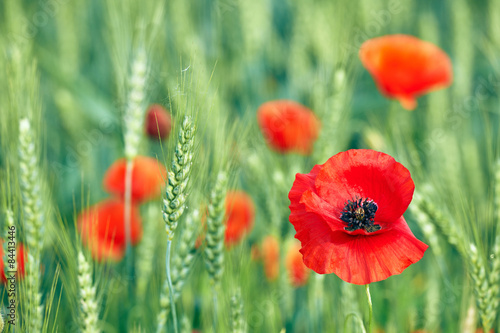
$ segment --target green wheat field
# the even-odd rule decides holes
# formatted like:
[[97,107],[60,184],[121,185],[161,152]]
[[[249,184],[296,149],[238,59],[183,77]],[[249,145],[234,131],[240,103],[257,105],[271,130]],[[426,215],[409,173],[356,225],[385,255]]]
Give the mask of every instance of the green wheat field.
[[[0,237],[3,241],[1,300],[2,332],[236,332],[380,332],[500,332],[500,79],[500,2],[496,0],[473,1],[391,0],[167,0],[0,0]],[[369,285],[372,305],[368,304],[365,286],[345,282],[334,274],[318,274],[302,265],[301,257],[290,265],[291,252],[298,254],[294,227],[290,222],[289,193],[297,173],[305,174],[334,155],[350,149],[370,149],[391,155],[410,171],[416,190],[404,216],[414,236],[429,246],[423,258],[399,274]],[[407,34],[435,44],[450,57],[454,76],[450,86],[420,96],[416,110],[406,111],[399,102],[383,95],[357,55],[366,40],[390,34]],[[300,103],[312,111],[321,124],[314,145],[308,154],[272,150],[258,124],[257,111],[264,102],[287,99]],[[103,185],[111,165],[124,158],[123,199],[125,210],[119,210],[122,246],[106,243],[112,253],[97,253],[79,225],[83,214],[100,202],[116,196]],[[157,159],[156,173],[166,167],[161,177],[161,193],[138,203],[133,200],[132,162],[138,155]],[[244,192],[251,201],[251,224],[239,239],[228,246],[226,198],[234,191]],[[145,131],[148,107],[160,104],[170,116],[169,133],[160,139]],[[300,270],[299,283],[292,278],[291,266]],[[140,218],[138,233],[130,223]],[[141,181],[138,185],[149,191],[152,187]]]

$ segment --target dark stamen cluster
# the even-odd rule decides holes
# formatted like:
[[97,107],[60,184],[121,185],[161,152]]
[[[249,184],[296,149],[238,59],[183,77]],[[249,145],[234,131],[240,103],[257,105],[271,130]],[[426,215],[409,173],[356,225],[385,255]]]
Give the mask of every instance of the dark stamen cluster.
[[373,232],[377,231],[381,229],[381,225],[375,225],[374,220],[375,214],[378,208],[377,204],[371,200],[365,199],[360,198],[353,201],[349,200],[346,205],[341,215],[340,219],[349,224],[344,230],[351,231],[360,229],[364,229],[368,232]]

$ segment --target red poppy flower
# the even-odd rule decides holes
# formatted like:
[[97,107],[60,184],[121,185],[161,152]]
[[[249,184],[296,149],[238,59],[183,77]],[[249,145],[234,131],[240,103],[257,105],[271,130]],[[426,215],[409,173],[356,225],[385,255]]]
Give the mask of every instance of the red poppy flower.
[[146,115],[145,128],[146,133],[150,138],[158,140],[163,139],[168,137],[171,130],[171,124],[172,122],[171,117],[167,110],[162,106],[158,104],[154,104],[149,107]]
[[290,246],[287,254],[286,261],[286,265],[287,269],[290,279],[291,284],[295,287],[299,287],[304,285],[307,283],[310,271],[309,269],[303,262],[301,253],[299,251],[301,247],[300,243],[295,243]]
[[244,235],[250,231],[253,225],[255,213],[255,207],[252,198],[243,191],[228,191],[226,198],[226,219],[225,244],[229,247],[237,244],[241,240]]
[[[132,175],[132,185],[131,194],[133,202],[139,203],[159,197],[161,194],[162,187],[165,183],[167,174],[165,167],[154,158],[143,156],[138,156],[133,160]],[[126,166],[127,160],[123,158],[118,160],[112,164],[105,174],[103,183],[105,190],[123,199],[125,192]]]
[[[27,252],[23,244],[19,243],[16,249],[17,272],[16,277],[21,278],[25,277],[25,263],[27,259]],[[5,273],[4,252],[3,244],[4,240],[0,239],[0,282],[4,284],[7,283],[7,277]],[[7,259],[8,260],[8,256],[5,256]]]
[[[78,227],[84,244],[89,247],[93,258],[99,261],[107,259],[118,261],[122,259],[125,253],[126,247],[126,239],[124,221],[125,217],[124,213],[125,207],[123,200],[117,199],[106,199],[96,204],[80,214],[78,218]],[[134,245],[138,243],[142,236],[142,228],[140,216],[136,205],[131,205],[131,244]]]
[[269,281],[273,281],[277,279],[279,275],[280,255],[279,244],[277,240],[274,236],[268,236],[263,239],[262,245],[262,256],[264,267],[264,272],[266,277]]
[[312,111],[297,102],[286,100],[277,100],[265,103],[261,105],[257,112],[257,117],[259,126],[269,146],[281,153],[294,152],[307,155],[311,153],[315,140],[317,139],[320,127],[320,123]]
[[356,284],[366,284],[386,279],[393,274],[399,274],[410,265],[420,260],[428,246],[415,238],[402,216],[411,202],[414,190],[414,184],[408,170],[389,155],[371,150],[355,149],[340,153],[327,160],[325,164],[315,166],[309,174],[297,174],[295,181],[289,194],[291,213],[289,219],[296,229],[296,238],[300,240],[302,245],[301,251],[305,265],[320,274],[334,273],[345,281]]
[[412,36],[399,34],[385,36],[368,40],[362,44],[359,55],[363,65],[372,75],[381,92],[387,96],[398,100],[405,109],[412,110],[417,106],[416,98],[431,91],[446,87],[451,84],[453,75],[451,62],[446,53],[432,43],[424,41]]

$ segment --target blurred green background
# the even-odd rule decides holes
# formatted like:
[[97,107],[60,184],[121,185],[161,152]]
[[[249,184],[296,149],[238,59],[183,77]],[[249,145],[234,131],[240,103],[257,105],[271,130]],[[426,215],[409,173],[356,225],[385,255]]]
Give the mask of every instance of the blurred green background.
[[[418,195],[405,217],[416,236],[431,246],[422,261],[408,268],[403,274],[372,285],[376,329],[387,332],[406,332],[424,329],[430,332],[473,332],[481,323],[469,244],[476,244],[488,274],[495,274],[499,255],[494,252],[495,236],[499,231],[498,167],[500,62],[500,1],[335,0],[331,1],[222,0],[218,1],[57,0],[39,1],[1,0],[0,5],[0,166],[3,183],[12,185],[12,192],[2,191],[1,196],[16,207],[21,204],[17,178],[18,124],[20,117],[30,117],[35,128],[44,184],[44,204],[49,216],[43,257],[43,300],[61,297],[47,317],[47,331],[78,332],[78,287],[76,283],[76,252],[79,242],[73,217],[84,207],[106,197],[101,184],[106,168],[123,155],[123,114],[127,103],[128,81],[132,60],[140,47],[147,51],[148,74],[144,107],[157,102],[170,110],[175,124],[168,140],[160,144],[143,138],[140,154],[156,156],[169,167],[180,121],[185,113],[195,115],[198,127],[191,207],[207,200],[218,170],[231,161],[231,187],[241,188],[251,194],[257,206],[255,228],[244,243],[226,253],[226,268],[219,310],[220,332],[229,331],[230,295],[241,287],[244,316],[250,332],[343,332],[346,315],[351,312],[367,317],[362,288],[346,284],[333,275],[320,277],[313,273],[307,286],[294,290],[287,282],[283,266],[278,282],[266,283],[261,266],[250,260],[250,246],[269,233],[279,237],[284,247],[295,233],[288,220],[288,192],[297,172],[305,173],[337,152],[353,148],[370,148],[391,154],[411,171]],[[357,53],[363,40],[394,33],[410,34],[434,43],[447,52],[453,63],[454,81],[451,87],[419,98],[417,110],[409,112],[380,94],[368,72],[362,68]],[[95,279],[102,302],[101,321],[104,332],[155,331],[160,289],[165,277],[165,243],[159,203],[151,203],[142,213],[158,207],[155,257],[146,258],[154,268],[147,294],[125,299],[120,289],[137,282],[122,275],[123,265],[96,265]],[[284,98],[298,101],[313,110],[321,120],[322,128],[312,156],[282,155],[269,151],[256,124],[256,109],[265,101]],[[208,333],[211,329],[210,291],[200,253],[178,307],[192,327]],[[498,298],[498,279],[489,284]],[[348,329],[356,332],[356,326],[349,323]],[[499,330],[498,315],[493,327]]]

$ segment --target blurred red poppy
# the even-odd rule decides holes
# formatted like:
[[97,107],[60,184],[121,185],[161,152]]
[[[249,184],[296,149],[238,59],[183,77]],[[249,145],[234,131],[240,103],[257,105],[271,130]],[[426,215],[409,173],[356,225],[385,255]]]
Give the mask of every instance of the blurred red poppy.
[[280,253],[279,244],[277,240],[274,236],[269,235],[264,238],[262,244],[262,253],[261,253],[264,266],[264,272],[266,277],[269,281],[273,281],[277,279],[279,275],[280,257]]
[[[17,271],[16,278],[23,278],[25,275],[25,265],[27,258],[27,251],[22,243],[18,243],[16,250],[16,257]],[[9,260],[8,254],[4,256],[4,250],[3,246],[4,240],[0,239],[0,282],[4,284],[7,283],[7,277],[5,273],[5,265],[4,260]],[[11,270],[7,269],[9,271]]]
[[318,136],[320,127],[320,122],[312,111],[300,104],[296,102],[288,100],[277,100],[264,103],[260,107],[257,112],[257,117],[259,126],[269,146],[281,153],[295,152],[306,155],[312,152],[313,145]]
[[[109,259],[109,260],[118,261],[122,259],[125,253],[126,247],[126,239],[124,221],[125,217],[124,212],[126,207],[122,199],[106,199],[90,207],[78,216],[78,227],[83,243],[89,248],[94,259],[99,261]],[[131,209],[131,244],[134,245],[138,243],[142,236],[142,227],[140,215],[136,206],[132,204]]]
[[396,34],[370,39],[362,44],[359,54],[362,64],[372,75],[378,87],[384,95],[398,100],[405,109],[412,110],[417,106],[416,98],[423,94],[449,86],[453,77],[451,60],[445,52],[433,44],[408,35]]
[[290,247],[287,254],[286,261],[286,265],[290,280],[292,286],[297,287],[303,286],[307,283],[310,271],[309,269],[303,262],[301,253],[299,252],[301,247],[300,243],[294,243]]
[[386,279],[393,274],[399,274],[410,265],[420,260],[428,246],[414,237],[402,215],[412,200],[414,185],[408,170],[389,155],[371,150],[355,149],[334,155],[322,165],[316,165],[309,174],[297,174],[295,181],[289,194],[291,213],[289,219],[296,229],[296,238],[300,240],[302,245],[301,251],[305,264],[319,274],[334,273],[346,282],[357,284],[366,284]]
[[152,104],[147,111],[145,125],[145,129],[146,133],[150,138],[158,140],[167,138],[170,134],[172,121],[170,115],[166,109],[162,106],[158,104]]
[[[162,186],[166,183],[167,172],[165,167],[154,158],[143,156],[138,156],[133,160],[132,175],[132,187],[131,191],[132,201],[136,203],[141,203],[159,197],[161,194]],[[103,184],[106,191],[115,195],[120,198],[124,198],[125,192],[126,166],[127,160],[123,158],[118,160],[112,164],[105,174]]]
[[242,191],[228,191],[226,198],[226,219],[225,244],[229,247],[237,244],[242,238],[246,234],[250,231],[253,225],[255,213],[255,209],[253,201],[249,195]]

